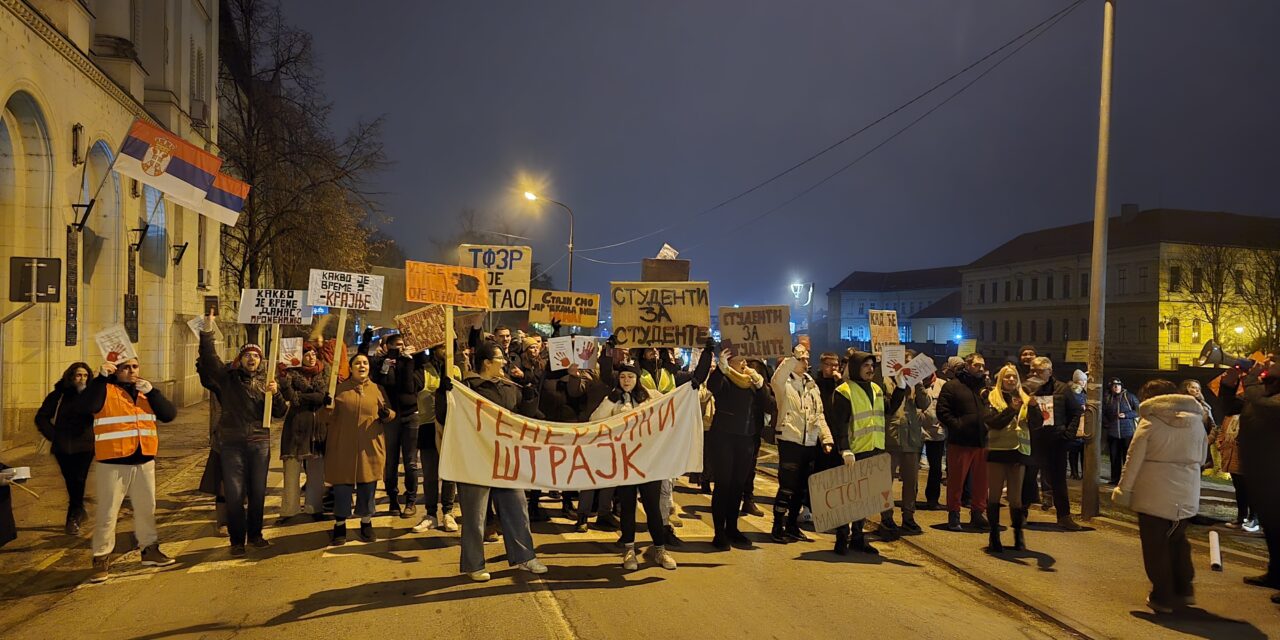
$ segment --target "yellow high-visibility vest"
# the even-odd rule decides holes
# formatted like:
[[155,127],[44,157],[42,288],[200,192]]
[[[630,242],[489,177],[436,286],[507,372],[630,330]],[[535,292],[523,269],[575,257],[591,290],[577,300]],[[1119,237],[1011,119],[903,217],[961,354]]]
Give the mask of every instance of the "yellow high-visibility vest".
[[656,383],[649,371],[642,369],[640,379],[641,385],[645,388],[652,391],[657,391],[663,394],[669,393],[675,390],[675,379],[670,372],[660,366],[658,369],[658,379]]
[[848,427],[850,434],[850,450],[854,453],[861,453],[874,450],[884,450],[886,441],[883,390],[876,384],[871,382],[872,397],[868,398],[865,391],[858,385],[847,381],[837,388],[837,392],[844,396],[850,403],[852,410],[851,419]]

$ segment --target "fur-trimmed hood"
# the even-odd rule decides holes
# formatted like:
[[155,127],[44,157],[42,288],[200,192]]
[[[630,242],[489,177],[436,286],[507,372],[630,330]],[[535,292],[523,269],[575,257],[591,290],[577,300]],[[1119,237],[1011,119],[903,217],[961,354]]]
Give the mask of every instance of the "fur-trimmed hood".
[[1139,409],[1140,417],[1147,420],[1158,421],[1170,427],[1183,428],[1196,428],[1203,429],[1203,411],[1201,405],[1194,397],[1181,394],[1168,394],[1151,398],[1141,403]]

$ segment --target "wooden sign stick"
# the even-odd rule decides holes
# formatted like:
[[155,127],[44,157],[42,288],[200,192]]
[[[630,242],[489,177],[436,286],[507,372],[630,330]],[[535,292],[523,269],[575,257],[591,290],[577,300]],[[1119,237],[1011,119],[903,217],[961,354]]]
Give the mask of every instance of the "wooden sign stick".
[[344,347],[345,343],[344,336],[347,318],[347,308],[341,308],[339,315],[339,320],[337,328],[336,341],[334,349],[334,361],[331,365],[328,393],[332,404],[332,399],[336,391],[338,371],[340,367],[340,361],[344,354]]
[[[270,337],[269,356],[264,364],[267,366],[267,382],[270,383],[276,381],[278,365],[280,344],[280,324],[270,325]],[[263,421],[264,427],[269,428],[271,423],[273,402],[273,394],[268,393],[265,398],[264,405],[264,412]]]
[[445,305],[445,327],[446,331],[445,350],[445,369],[442,376],[452,377],[455,335],[454,330],[454,307],[450,305]]

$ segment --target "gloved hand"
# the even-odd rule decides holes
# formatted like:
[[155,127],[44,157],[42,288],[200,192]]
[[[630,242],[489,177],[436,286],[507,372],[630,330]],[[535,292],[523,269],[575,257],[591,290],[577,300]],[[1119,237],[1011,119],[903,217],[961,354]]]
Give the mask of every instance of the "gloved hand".
[[553,319],[550,324],[553,330],[553,335],[558,335],[562,325],[558,319]]
[[717,345],[714,338],[709,336],[706,340],[704,344],[704,350],[711,351],[714,355],[716,352]]
[[439,385],[439,389],[447,392],[452,390],[453,386],[453,382],[451,377],[447,376],[441,378]]
[[109,377],[113,375],[116,370],[116,366],[115,363],[107,361],[102,364],[99,370],[99,375],[105,377]]
[[153,390],[153,386],[148,380],[140,379],[135,383],[135,387],[138,392],[143,395],[149,394]]
[[379,405],[378,412],[378,418],[380,422],[387,422],[390,418],[392,414],[388,407],[385,405]]
[[906,389],[908,385],[905,376],[895,376],[897,383],[897,388],[902,389]]
[[323,402],[323,406],[328,407],[332,406],[334,399],[330,394],[326,392],[324,396]]
[[616,349],[618,342],[616,334],[611,334],[606,341],[606,346],[610,349]]
[[537,389],[531,384],[521,386],[522,398],[522,402],[532,402],[537,396]]
[[856,459],[855,455],[850,451],[842,451],[841,454],[845,466],[851,466],[855,463]]

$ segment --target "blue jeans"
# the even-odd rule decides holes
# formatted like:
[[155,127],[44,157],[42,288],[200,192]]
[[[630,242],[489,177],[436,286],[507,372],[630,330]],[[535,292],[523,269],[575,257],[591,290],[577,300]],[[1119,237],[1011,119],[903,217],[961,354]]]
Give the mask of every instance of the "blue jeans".
[[529,523],[525,492],[518,489],[492,488],[458,482],[458,488],[463,520],[461,531],[461,552],[460,569],[464,574],[483,570],[485,566],[484,533],[488,502],[491,498],[498,514],[509,564],[513,566],[529,561],[535,557]]
[[265,496],[270,454],[270,441],[222,442],[220,454],[226,503],[228,536],[232,545],[244,545],[246,541],[262,538]]
[[334,518],[337,523],[342,523],[352,515],[352,496],[354,492],[356,499],[356,506],[355,515],[362,518],[372,517],[374,510],[374,501],[377,482],[372,482],[353,484],[339,484],[333,485],[334,499]]

